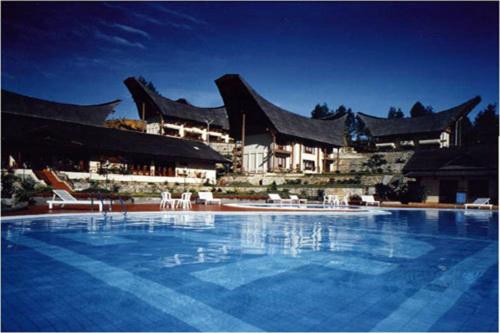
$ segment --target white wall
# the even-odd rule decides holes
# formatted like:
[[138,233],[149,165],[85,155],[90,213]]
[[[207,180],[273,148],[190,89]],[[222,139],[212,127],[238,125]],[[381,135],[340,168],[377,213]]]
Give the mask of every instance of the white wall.
[[272,139],[270,135],[266,134],[261,134],[257,135],[250,135],[245,138],[245,144],[243,158],[243,162],[244,168],[246,172],[267,172],[271,166],[270,162],[270,147],[272,143]]
[[13,170],[15,175],[22,178],[25,177],[27,178],[30,177],[37,183],[42,183],[40,184],[46,185],[46,183],[42,180],[38,179],[38,178],[34,173],[32,169],[15,169]]
[[[205,179],[201,178],[185,177],[174,177],[152,176],[132,175],[110,174],[106,176],[94,173],[80,172],[60,171],[61,174],[65,174],[69,179],[74,180],[84,179],[95,180],[99,180],[103,181],[107,179],[120,182],[140,182],[163,183],[167,182],[169,183],[204,184]],[[214,175],[215,177],[215,171],[213,171]]]

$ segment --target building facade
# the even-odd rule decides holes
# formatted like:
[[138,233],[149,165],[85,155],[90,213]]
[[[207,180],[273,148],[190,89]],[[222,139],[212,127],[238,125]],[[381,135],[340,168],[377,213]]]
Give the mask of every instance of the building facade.
[[339,151],[344,141],[344,130],[345,116],[332,120],[320,120],[308,118],[282,109],[263,98],[245,81],[239,75],[227,74],[216,80],[216,84],[223,98],[229,121],[229,133],[237,142],[234,163],[237,171],[253,173],[280,172],[293,172],[318,173],[335,171],[335,163],[339,158]]
[[402,170],[406,177],[414,178],[424,191],[426,203],[457,203],[457,193],[460,193],[465,202],[471,202],[477,198],[482,197],[490,198],[494,203],[498,203],[498,147],[476,146],[458,148],[425,150],[416,151]]
[[386,149],[407,149],[430,148],[440,148],[459,147],[463,145],[467,128],[470,124],[467,115],[480,103],[481,98],[478,96],[462,104],[450,109],[419,117],[389,119],[376,117],[358,112],[357,116],[374,140],[377,148]]
[[103,126],[105,119],[113,110],[119,101],[98,105],[83,106],[66,104],[42,100],[5,91],[2,92],[2,168],[41,170],[49,168],[67,174],[70,179],[98,179],[102,178],[129,181],[193,183],[215,183],[216,177],[215,164],[220,163],[230,162],[205,144],[193,141],[125,130],[114,129]]
[[229,135],[229,125],[226,111],[224,107],[207,108],[194,106],[182,99],[175,101],[157,94],[144,85],[141,81],[133,77],[129,77],[124,82],[131,94],[136,104],[139,117],[146,123],[146,129],[147,133],[167,136],[177,138],[183,138],[202,142],[208,144],[213,148],[226,155],[232,152],[233,146],[233,141]]

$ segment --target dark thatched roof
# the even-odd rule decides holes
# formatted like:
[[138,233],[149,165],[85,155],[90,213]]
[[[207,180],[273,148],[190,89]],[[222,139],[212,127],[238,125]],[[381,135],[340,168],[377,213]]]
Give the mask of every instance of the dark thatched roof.
[[227,159],[203,143],[187,140],[124,130],[113,129],[100,126],[94,126],[76,123],[22,115],[4,112],[2,116],[2,145],[40,146],[57,151],[62,150],[99,153],[105,153],[139,157],[154,160],[167,160],[218,163],[228,163]]
[[138,109],[139,117],[142,117],[142,103],[145,103],[146,107],[145,114],[146,120],[157,119],[160,114],[168,118],[173,118],[182,121],[191,121],[206,126],[206,121],[214,121],[209,125],[212,127],[228,130],[229,126],[226,110],[223,106],[212,108],[197,107],[180,101],[175,101],[159,95],[144,86],[137,78],[129,77],[124,82],[132,95]]
[[358,113],[358,116],[370,132],[372,136],[377,137],[411,134],[430,133],[434,133],[441,132],[450,126],[453,122],[466,115],[479,103],[482,99],[478,96],[462,104],[447,110],[419,117],[411,118],[403,118],[389,119],[376,117],[361,113]]
[[496,147],[480,146],[470,146],[472,147],[453,148],[447,149],[417,150],[404,167],[403,172],[407,177],[432,176],[477,176],[498,175],[498,151]]
[[239,138],[240,134],[242,119],[241,113],[245,112],[247,122],[252,122],[256,132],[264,129],[268,125],[279,134],[299,140],[303,140],[330,146],[343,146],[343,141],[345,116],[329,121],[308,118],[285,110],[271,103],[258,94],[240,75],[234,74],[226,74],[215,81],[223,98],[228,114],[231,130],[232,137]]
[[60,103],[35,98],[22,95],[2,89],[2,112],[5,112],[60,120],[93,125],[102,125],[109,114],[113,112],[116,107],[121,101],[117,100],[107,103],[96,105],[79,105]]

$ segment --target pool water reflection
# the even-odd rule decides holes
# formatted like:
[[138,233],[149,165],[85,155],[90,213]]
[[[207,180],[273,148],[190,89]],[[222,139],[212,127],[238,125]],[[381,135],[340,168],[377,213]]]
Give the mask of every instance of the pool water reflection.
[[2,330],[13,331],[498,331],[498,213],[442,210],[391,210],[384,214],[337,215],[333,214],[201,213],[132,214],[126,218],[115,215],[99,216],[42,217],[34,219],[17,219],[2,222]]

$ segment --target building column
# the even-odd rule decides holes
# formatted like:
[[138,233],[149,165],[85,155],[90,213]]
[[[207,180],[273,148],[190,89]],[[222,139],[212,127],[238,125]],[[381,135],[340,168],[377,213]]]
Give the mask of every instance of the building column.
[[320,149],[318,146],[316,149],[316,154],[317,158],[316,156],[317,161],[316,162],[318,174],[319,173],[323,172],[322,171],[322,167],[320,157]]
[[336,164],[336,171],[339,172],[340,172],[339,161],[340,163],[340,159],[339,152],[340,154],[340,149],[341,148],[337,147],[337,151]]
[[299,165],[298,171],[301,172],[303,171],[302,161],[302,157],[303,145],[299,143],[298,145],[299,149],[299,161],[298,165]]
[[243,172],[245,171],[244,150],[245,144],[245,140],[246,132],[245,134],[246,128],[246,114],[244,113],[242,113],[242,118],[241,137],[241,172]]
[[155,176],[155,166],[154,162],[151,162],[150,169],[150,176]]
[[143,132],[146,132],[146,128],[147,126],[145,118],[145,112],[146,106],[144,102],[142,104],[142,108],[141,119],[143,123]]
[[271,147],[271,154],[272,152],[271,159],[271,171],[274,172],[275,172],[276,168],[276,151],[275,153],[276,147],[276,136],[274,132],[275,131],[271,131],[272,142]]

